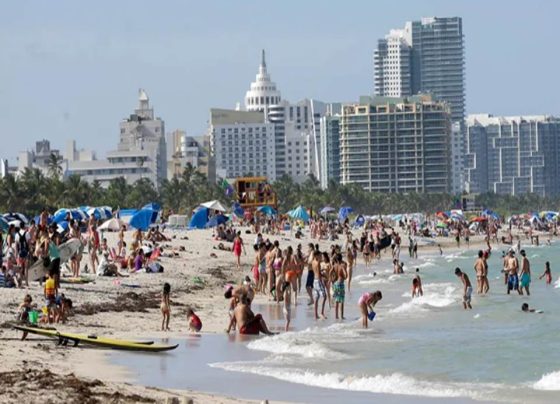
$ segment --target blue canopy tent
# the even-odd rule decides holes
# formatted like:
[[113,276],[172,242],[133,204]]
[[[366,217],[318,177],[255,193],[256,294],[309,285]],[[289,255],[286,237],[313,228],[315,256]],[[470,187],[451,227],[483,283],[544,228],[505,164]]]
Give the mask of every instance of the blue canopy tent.
[[232,211],[234,215],[240,218],[243,218],[245,213],[244,210],[240,205],[240,204],[236,202],[232,206]]
[[338,218],[340,221],[344,221],[349,215],[353,210],[351,207],[341,207],[339,210],[338,214]]
[[152,221],[155,212],[157,218],[157,213],[150,209],[141,209],[134,214],[130,220],[129,224],[130,226],[143,231],[146,231],[154,221]]
[[266,205],[265,206],[261,206],[257,208],[257,211],[269,216],[273,216],[277,213],[275,209],[270,206]]
[[188,228],[191,229],[204,229],[208,221],[208,212],[209,212],[208,208],[203,207],[196,210],[196,212],[192,215]]
[[213,216],[206,224],[205,227],[207,228],[216,227],[227,222],[230,219],[226,216],[221,214]]
[[295,209],[288,212],[288,217],[289,215],[292,219],[301,220],[307,223],[309,220],[309,215],[303,206],[300,205]]

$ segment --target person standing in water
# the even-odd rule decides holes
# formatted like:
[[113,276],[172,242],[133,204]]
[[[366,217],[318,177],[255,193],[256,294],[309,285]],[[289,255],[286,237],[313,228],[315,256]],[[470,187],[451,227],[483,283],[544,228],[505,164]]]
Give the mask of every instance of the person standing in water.
[[423,296],[423,291],[421,278],[419,274],[419,268],[416,268],[416,274],[412,281],[412,298]]
[[519,285],[519,292],[522,296],[523,292],[524,288],[528,296],[530,295],[529,286],[531,282],[530,263],[526,255],[525,250],[521,250],[520,254],[523,258],[521,264],[521,273]]
[[545,269],[544,273],[540,276],[539,275],[539,279],[545,278],[546,285],[550,285],[552,281],[551,269],[550,268],[550,263],[547,261],[545,264]]
[[483,256],[484,254],[482,250],[478,250],[478,257],[475,262],[474,267],[476,273],[477,283],[477,294],[481,294],[483,290],[483,279],[485,270],[485,266]]
[[519,264],[517,258],[514,257],[514,250],[510,248],[508,255],[505,260],[505,270],[508,275],[507,280],[507,294],[510,294],[511,290],[516,290],[520,294],[522,293],[519,288],[519,281],[518,274]]
[[377,302],[382,299],[382,293],[379,291],[375,291],[374,293],[366,292],[362,294],[358,301],[358,305],[360,309],[362,316],[362,322],[363,328],[368,328],[368,319],[373,320],[375,317],[375,312],[372,311]]
[[468,276],[457,267],[455,270],[455,275],[460,278],[463,284],[463,303],[464,309],[472,309],[471,303],[472,293],[472,286]]

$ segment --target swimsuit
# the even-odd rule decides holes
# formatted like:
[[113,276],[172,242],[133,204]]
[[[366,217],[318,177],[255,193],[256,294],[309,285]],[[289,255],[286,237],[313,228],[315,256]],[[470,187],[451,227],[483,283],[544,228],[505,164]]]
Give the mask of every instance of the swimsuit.
[[335,300],[336,303],[344,303],[345,297],[345,292],[344,281],[338,281],[333,284],[333,296]]
[[531,282],[530,274],[528,273],[523,273],[521,276],[520,280],[520,284],[521,288],[526,287],[528,287]]
[[314,273],[312,270],[308,270],[308,273],[306,281],[306,288],[313,288],[314,280]]
[[234,254],[239,257],[240,256],[242,251],[241,243],[237,238],[234,242],[233,249]]
[[518,275],[516,274],[511,274],[509,275],[508,276],[508,280],[507,282],[508,286],[508,290],[517,290],[519,286],[519,282]]
[[473,290],[471,286],[470,286],[468,287],[467,287],[465,295],[463,298],[463,302],[465,303],[469,303],[471,302],[472,292]]
[[325,286],[322,280],[318,279],[314,279],[313,284],[313,288],[316,299],[318,299],[321,297],[326,298],[326,293]]
[[247,335],[259,335],[261,328],[260,322],[261,318],[262,318],[260,314],[257,314],[254,318],[239,329],[240,334]]
[[371,298],[372,297],[370,293],[366,292],[365,293],[361,295],[358,301],[358,304],[361,305],[367,304],[367,303]]

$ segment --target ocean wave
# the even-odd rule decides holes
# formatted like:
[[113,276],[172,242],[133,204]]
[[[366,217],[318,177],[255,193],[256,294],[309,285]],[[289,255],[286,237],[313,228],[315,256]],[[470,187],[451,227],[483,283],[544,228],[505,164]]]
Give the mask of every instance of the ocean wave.
[[535,382],[532,387],[537,390],[556,391],[560,391],[560,371],[555,371],[557,372],[553,372],[546,374],[544,374],[539,381]]
[[[391,313],[395,313],[399,314],[406,313],[415,313],[428,311],[430,307],[435,308],[441,308],[449,306],[457,302],[457,298],[456,287],[449,283],[433,283],[424,285],[423,286],[424,295],[410,300],[389,311]],[[406,297],[410,297],[410,292],[406,292],[401,296]]]
[[[339,373],[316,373],[312,371],[293,368],[281,368],[258,365],[254,363],[230,362],[226,363],[214,363],[209,366],[231,371],[235,371],[272,377],[281,380],[315,387],[364,392],[421,396],[432,397],[467,397],[475,399],[481,399],[481,393],[477,391],[481,386],[464,383],[445,383],[430,381],[422,381],[400,373],[395,373],[387,375],[361,376],[344,375]],[[498,385],[485,385],[486,390],[502,387]]]
[[317,359],[334,361],[348,359],[352,357],[329,348],[322,343],[304,340],[297,338],[297,334],[291,333],[287,333],[268,338],[263,338],[250,342],[247,346],[249,349],[267,352],[280,355],[289,355],[301,357],[308,359]]
[[560,288],[560,278],[554,283],[554,287],[556,288]]

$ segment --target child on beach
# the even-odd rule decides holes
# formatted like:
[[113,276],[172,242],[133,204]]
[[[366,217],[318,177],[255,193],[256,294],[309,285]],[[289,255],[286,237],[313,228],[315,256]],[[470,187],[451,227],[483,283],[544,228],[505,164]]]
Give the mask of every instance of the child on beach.
[[191,307],[187,308],[187,318],[189,329],[192,332],[200,332],[202,327],[202,323],[199,317],[195,314]]
[[56,296],[57,292],[54,278],[51,272],[49,272],[48,277],[45,283],[44,288],[45,305],[47,308],[47,313],[48,323],[51,323],[55,318],[57,314],[56,305]]
[[23,301],[19,306],[18,311],[18,321],[24,322],[28,322],[29,320],[29,313],[36,305],[32,303],[32,299],[31,295],[27,294],[26,294]]
[[539,279],[545,278],[546,285],[547,285],[551,284],[552,280],[551,270],[550,267],[550,263],[547,261],[545,264],[545,269],[544,273],[540,276],[539,275]]
[[166,330],[169,331],[170,311],[170,295],[171,287],[169,283],[165,283],[163,289],[162,299],[160,307],[163,316],[161,329],[162,331]]
[[281,289],[282,289],[283,297],[284,300],[283,313],[285,317],[286,322],[285,329],[286,333],[288,331],[291,319],[291,283],[286,281],[287,282],[284,282]]
[[416,276],[413,278],[412,283],[412,298],[417,297],[423,296],[423,292],[421,279],[418,273],[419,273],[419,268],[416,268]]
[[377,302],[382,299],[382,294],[380,291],[376,291],[373,293],[367,292],[361,295],[358,301],[358,305],[360,309],[362,316],[362,322],[363,328],[368,328],[368,319],[373,320],[375,316],[373,309]]

